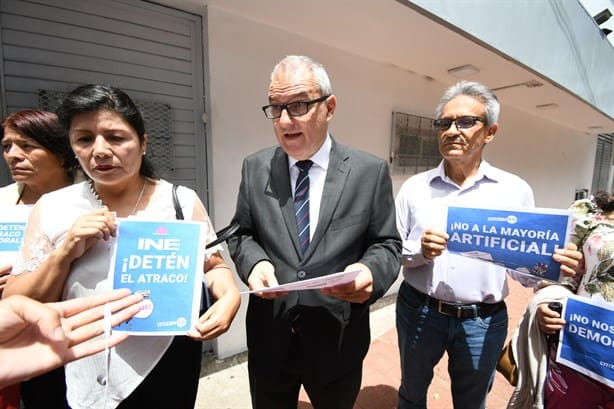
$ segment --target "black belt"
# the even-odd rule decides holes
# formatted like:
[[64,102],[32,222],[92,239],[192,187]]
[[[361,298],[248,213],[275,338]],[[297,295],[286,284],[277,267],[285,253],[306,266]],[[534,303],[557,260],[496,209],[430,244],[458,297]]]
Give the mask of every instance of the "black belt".
[[412,286],[408,284],[405,286],[415,295],[423,300],[425,300],[429,307],[444,315],[457,318],[473,318],[480,317],[482,318],[490,316],[499,311],[505,307],[505,303],[502,301],[495,303],[475,303],[471,304],[449,303],[431,297],[419,291]]

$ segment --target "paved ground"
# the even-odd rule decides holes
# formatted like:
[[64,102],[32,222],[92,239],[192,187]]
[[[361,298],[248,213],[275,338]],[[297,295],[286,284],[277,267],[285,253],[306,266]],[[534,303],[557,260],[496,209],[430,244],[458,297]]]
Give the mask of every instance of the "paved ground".
[[[399,356],[395,325],[395,294],[380,301],[372,308],[371,317],[372,343],[364,363],[364,372],[361,390],[354,409],[395,409],[397,402],[397,389],[400,382]],[[196,409],[251,409],[247,376],[246,354],[243,353],[223,360],[217,360],[209,356],[204,360],[199,387],[199,394]],[[435,376],[428,392],[428,409],[451,409],[450,381],[447,372],[447,359],[445,356],[435,369]],[[510,317],[509,334],[514,329],[532,294],[532,290],[523,288],[510,279],[510,295],[506,300]],[[499,409],[504,408],[513,389],[501,375],[497,374],[496,380],[487,402],[487,409]],[[304,391],[300,397],[298,409],[313,409]]]

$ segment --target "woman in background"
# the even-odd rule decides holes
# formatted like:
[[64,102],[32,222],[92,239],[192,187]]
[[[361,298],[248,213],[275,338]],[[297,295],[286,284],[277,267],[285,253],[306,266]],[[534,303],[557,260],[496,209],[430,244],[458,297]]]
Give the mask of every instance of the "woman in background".
[[519,366],[519,381],[507,408],[586,409],[614,409],[614,389],[607,386],[555,361],[557,344],[547,339],[561,330],[566,323],[559,312],[552,310],[548,304],[554,301],[563,302],[570,293],[614,304],[614,196],[606,192],[598,192],[590,199],[578,200],[571,205],[574,221],[571,239],[583,253],[585,270],[583,274],[560,285],[549,285],[536,292],[519,326],[520,334],[515,334],[516,347],[513,351]]
[[[15,182],[0,189],[0,205],[34,205],[43,194],[65,187],[73,183],[76,175],[77,162],[68,142],[65,131],[59,123],[57,115],[51,112],[36,110],[23,110],[9,115],[2,121],[0,138],[4,160]],[[59,368],[49,373],[22,383],[21,394],[26,409],[67,407],[65,396],[64,368]],[[14,385],[0,390],[0,408],[19,407],[19,385]],[[0,297],[12,268],[12,265],[0,265]]]
[[0,205],[12,205],[19,204],[34,205],[43,194],[72,184],[75,178],[76,160],[65,135],[65,131],[58,121],[57,115],[51,112],[36,110],[24,110],[10,115],[3,120],[0,141],[2,145],[3,157],[15,183],[0,188]]
[[[44,302],[60,298],[69,299],[91,295],[111,289],[112,283],[108,278],[111,244],[109,238],[116,235],[117,226],[115,217],[139,216],[151,220],[176,220],[171,184],[156,177],[145,156],[148,138],[141,115],[129,96],[119,89],[100,85],[85,85],[74,90],[66,97],[58,111],[61,123],[67,129],[71,146],[89,180],[45,195],[33,208],[26,229],[22,251],[23,267],[13,273],[5,290],[7,294],[23,294]],[[73,409],[152,408],[193,409],[197,392],[202,352],[201,340],[217,337],[228,329],[239,307],[240,297],[232,273],[219,253],[220,245],[207,250],[203,269],[211,292],[216,301],[200,318],[196,326],[185,336],[132,336],[111,350],[108,359],[103,352],[66,365],[67,401]],[[208,243],[217,238],[204,206],[194,191],[180,186],[177,192],[185,219],[204,222]]]
[[[65,135],[65,131],[59,123],[57,115],[51,112],[35,110],[24,110],[12,114],[6,117],[1,125],[0,142],[2,146],[3,157],[14,182],[0,189],[0,205],[33,205],[43,194],[69,185],[73,183],[75,175],[76,160]],[[10,266],[0,266],[0,297],[11,269]]]
[[[575,219],[572,239],[583,252],[585,261],[585,272],[575,290],[577,295],[614,304],[614,196],[604,192],[598,192],[589,200],[576,201],[571,207]],[[609,387],[555,361],[556,351],[556,343],[549,349],[549,360],[544,391],[546,409],[587,408],[614,408],[614,389]],[[537,310],[537,319],[543,332],[547,334],[553,334],[561,330],[565,323],[559,313],[550,309],[547,304],[541,304]]]

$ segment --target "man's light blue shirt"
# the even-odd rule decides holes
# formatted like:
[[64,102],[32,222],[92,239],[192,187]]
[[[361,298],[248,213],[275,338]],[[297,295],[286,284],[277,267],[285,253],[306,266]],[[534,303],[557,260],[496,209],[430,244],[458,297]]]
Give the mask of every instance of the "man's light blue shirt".
[[490,263],[465,257],[445,251],[432,261],[425,258],[421,252],[421,238],[423,231],[430,228],[442,232],[446,232],[447,207],[451,205],[470,207],[534,207],[533,191],[527,182],[517,176],[494,167],[485,161],[481,162],[477,175],[469,180],[461,187],[445,175],[443,160],[437,168],[413,176],[404,182],[396,198],[397,226],[403,242],[403,273],[405,281],[418,290],[440,300],[450,302],[467,303],[482,302],[493,303],[503,300],[508,293],[505,269]]

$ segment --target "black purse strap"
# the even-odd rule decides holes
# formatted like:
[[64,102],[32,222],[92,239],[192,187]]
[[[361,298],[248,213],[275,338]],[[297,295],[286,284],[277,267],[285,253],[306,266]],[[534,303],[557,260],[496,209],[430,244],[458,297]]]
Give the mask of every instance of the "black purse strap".
[[215,233],[217,234],[217,239],[207,244],[205,248],[207,249],[217,245],[224,242],[235,234],[240,227],[239,223],[234,222]]
[[172,192],[173,204],[175,209],[176,217],[177,220],[183,220],[184,218],[183,212],[178,198],[177,191],[178,185],[173,184],[172,188]]
[[[200,303],[201,303],[200,308],[199,315],[202,315],[212,304],[212,297],[209,289],[207,283],[205,275],[203,273],[202,280],[202,293]],[[177,191],[178,185],[172,184],[172,198],[177,220],[184,220],[184,215],[178,198]]]
[[[205,248],[208,249],[222,243],[232,236],[239,229],[240,225],[236,222],[234,222],[220,230],[216,233],[217,239],[207,244]],[[183,212],[178,197],[177,193],[177,189],[178,185],[173,184],[172,188],[173,204],[175,209],[176,215],[176,220],[183,220],[184,218]]]

